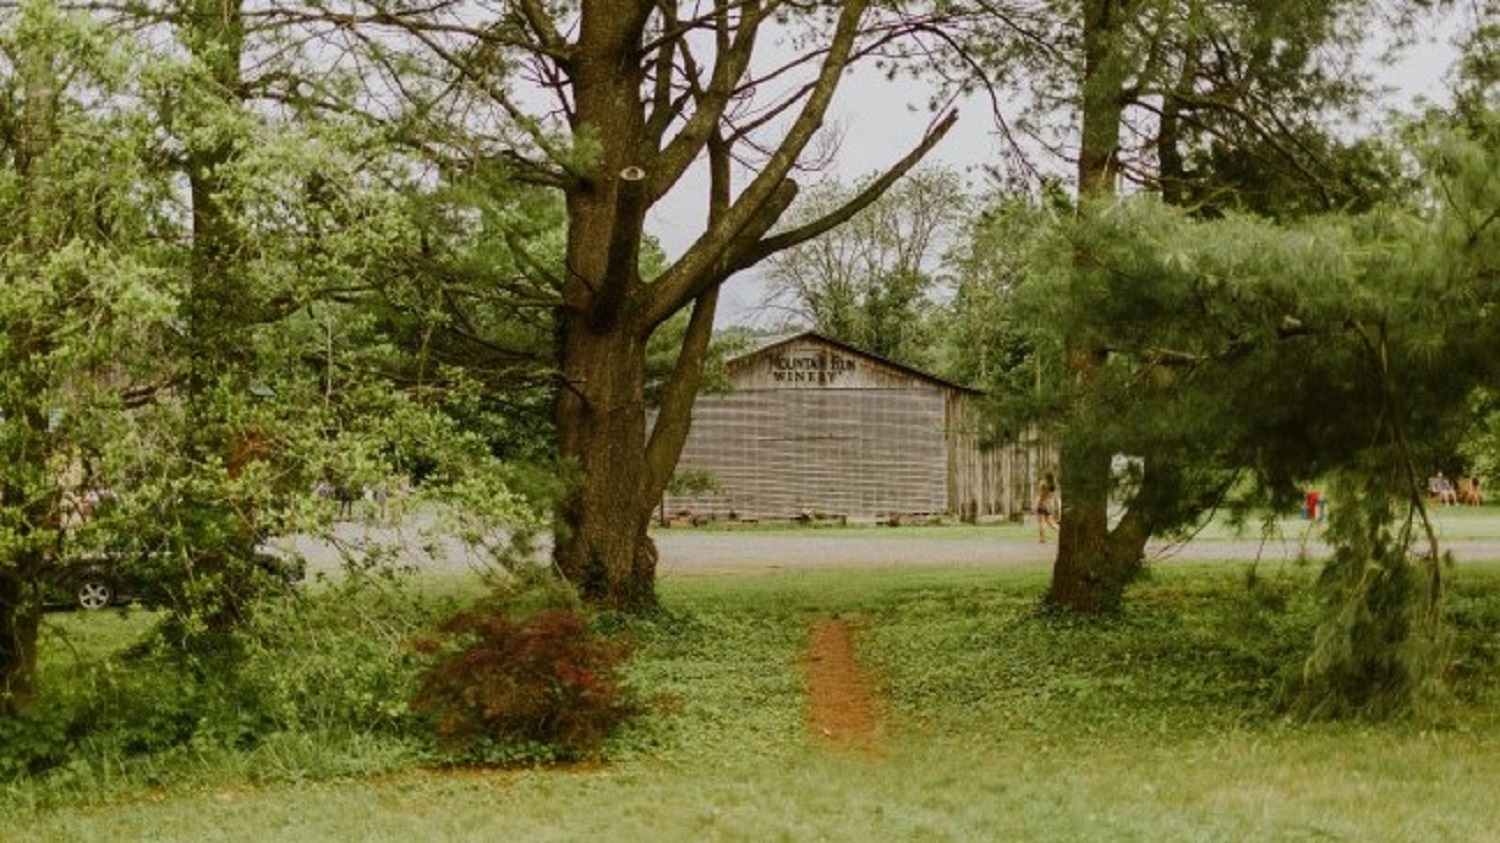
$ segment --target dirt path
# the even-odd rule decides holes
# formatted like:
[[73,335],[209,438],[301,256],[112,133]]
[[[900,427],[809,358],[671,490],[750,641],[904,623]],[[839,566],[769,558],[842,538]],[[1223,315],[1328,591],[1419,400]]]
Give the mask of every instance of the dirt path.
[[847,620],[835,618],[820,621],[811,631],[804,662],[809,701],[808,728],[814,740],[836,751],[849,751],[876,757],[882,753],[881,732],[873,685],[858,663],[853,649],[853,628]]

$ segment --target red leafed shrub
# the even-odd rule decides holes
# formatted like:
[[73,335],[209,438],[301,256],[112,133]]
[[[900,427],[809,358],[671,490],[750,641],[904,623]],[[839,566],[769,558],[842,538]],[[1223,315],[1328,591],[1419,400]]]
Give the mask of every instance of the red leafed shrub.
[[501,745],[546,745],[562,757],[578,757],[596,749],[607,736],[639,710],[620,672],[630,648],[590,630],[584,618],[573,610],[545,608],[519,621],[494,608],[483,606],[454,615],[440,627],[442,635],[418,642],[418,648],[434,658],[423,674],[412,708],[431,717],[439,736],[459,750],[471,752]]

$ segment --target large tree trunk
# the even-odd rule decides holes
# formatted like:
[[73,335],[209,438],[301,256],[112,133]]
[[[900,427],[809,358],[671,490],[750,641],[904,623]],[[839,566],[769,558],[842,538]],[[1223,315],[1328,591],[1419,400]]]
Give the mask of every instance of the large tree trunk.
[[[1060,451],[1061,513],[1058,547],[1047,602],[1055,608],[1091,613],[1110,609],[1113,597],[1124,585],[1113,583],[1106,561],[1109,541],[1108,510],[1111,477],[1109,471],[1111,453],[1107,443],[1098,442],[1091,434],[1094,426],[1074,420],[1062,439]],[[1084,349],[1070,352],[1069,373],[1083,382],[1093,379],[1103,362],[1103,353]]]
[[647,532],[654,499],[648,492],[646,410],[644,397],[646,344],[650,331],[641,315],[642,282],[638,262],[649,191],[644,163],[646,127],[639,99],[643,75],[635,55],[651,5],[642,1],[602,8],[602,0],[586,3],[579,35],[579,57],[573,68],[577,103],[574,131],[592,134],[601,142],[600,154],[586,176],[568,190],[567,276],[563,283],[563,306],[557,310],[561,385],[555,406],[559,457],[581,476],[564,503],[554,553],[556,568],[590,603],[633,611],[653,606],[656,554]]
[[31,700],[34,694],[37,665],[37,645],[40,617],[40,603],[38,589],[35,583],[36,569],[35,560],[20,559],[0,570],[0,716],[12,715],[22,710]]
[[[1090,426],[1076,418],[1070,422],[1071,431],[1063,437],[1060,459],[1062,506],[1061,528],[1048,601],[1054,608],[1095,613],[1115,607],[1125,584],[1110,562],[1108,516],[1111,447],[1090,437]],[[1122,62],[1118,54],[1129,3],[1118,0],[1085,0],[1082,11],[1084,58],[1081,140],[1077,174],[1080,196],[1084,201],[1113,196],[1119,169],[1120,126],[1124,104]],[[1064,362],[1076,388],[1085,393],[1106,360],[1106,351],[1070,343]]]
[[[16,714],[33,699],[37,669],[37,644],[43,594],[50,555],[47,548],[55,544],[60,498],[49,489],[46,425],[48,417],[33,405],[17,412],[21,435],[10,438],[6,452],[0,455],[7,475],[0,484],[0,504],[8,510],[3,517],[13,533],[9,557],[0,559],[0,715]],[[29,366],[19,376],[32,395],[43,394],[40,380]]]
[[[15,320],[0,326],[0,361],[7,369],[8,389],[0,397],[0,414],[14,427],[4,439],[0,460],[0,523],[10,535],[8,558],[0,559],[0,715],[17,713],[33,699],[36,674],[41,582],[46,560],[39,545],[38,534],[51,521],[55,527],[55,498],[44,491],[52,479],[48,474],[51,440],[48,435],[47,378],[44,368],[56,327],[44,316],[34,320]],[[58,102],[61,88],[49,49],[32,45],[22,50],[16,67],[23,89],[21,118],[14,149],[24,213],[20,226],[21,266],[29,259],[38,262],[57,244],[63,213],[52,205],[50,183],[57,165],[51,158],[57,139]]]
[[558,569],[591,603],[634,611],[654,605],[656,553],[646,533],[654,501],[647,489],[644,342],[623,329],[597,334],[582,316],[562,317],[561,362],[564,383],[557,400],[557,431],[560,456],[587,479],[568,496],[562,513],[563,529],[553,554]]
[[[239,507],[222,493],[230,476],[225,467],[243,433],[227,420],[224,391],[233,399],[247,395],[255,364],[251,328],[260,318],[251,281],[242,268],[244,245],[235,220],[240,211],[229,169],[238,154],[232,138],[210,134],[205,142],[190,145],[185,157],[192,216],[191,282],[184,304],[188,325],[185,350],[189,366],[185,397],[189,422],[185,444],[190,470],[208,473],[179,506],[193,515],[183,520],[189,531],[179,539],[187,583],[202,578],[216,583],[211,592],[188,588],[174,600],[177,611],[199,615],[209,629],[220,633],[244,622],[256,589],[253,564],[257,538],[250,507]],[[178,36],[206,69],[227,109],[244,109],[241,63],[246,52],[246,27],[241,0],[191,0]],[[188,135],[201,134],[196,115],[186,114]]]
[[[839,4],[817,72],[795,110],[786,102],[788,120],[778,142],[739,191],[731,190],[735,149],[721,129],[732,105],[746,95],[741,78],[749,65],[762,9],[725,3],[714,17],[716,64],[704,90],[696,80],[692,109],[680,110],[680,93],[667,80],[687,48],[668,48],[649,63],[652,74],[662,74],[646,102],[646,43],[660,37],[646,25],[660,7],[649,0],[585,0],[579,7],[577,44],[563,66],[575,100],[569,119],[575,136],[589,138],[598,153],[580,164],[570,161],[562,178],[568,209],[568,242],[557,317],[560,375],[556,411],[559,456],[581,475],[560,513],[554,556],[556,566],[592,603],[631,610],[653,606],[656,552],[647,534],[651,513],[675,466],[688,430],[719,287],[730,275],[847,221],[911,169],[954,124],[951,114],[933,126],[912,151],[840,208],[802,227],[768,235],[798,192],[793,176],[806,148],[814,140],[857,46],[869,1],[851,0]],[[709,226],[688,251],[648,284],[643,282],[638,263],[647,209],[670,189],[702,152],[710,159]],[[646,343],[661,324],[691,305],[694,313],[649,438],[644,400]],[[562,40],[545,21],[537,27],[544,40]],[[541,16],[541,4],[526,4],[533,25]],[[668,142],[669,129],[681,125],[681,133]]]
[[[1109,467],[1112,458],[1105,447],[1075,439],[1063,442],[1062,475],[1084,479],[1082,488],[1075,486],[1064,496],[1062,524],[1051,586],[1047,596],[1049,606],[1086,613],[1112,612],[1122,606],[1125,589],[1142,570],[1146,545],[1154,531],[1151,505],[1130,505],[1113,529],[1108,528],[1108,509],[1112,483]],[[1142,484],[1155,482],[1148,466]]]

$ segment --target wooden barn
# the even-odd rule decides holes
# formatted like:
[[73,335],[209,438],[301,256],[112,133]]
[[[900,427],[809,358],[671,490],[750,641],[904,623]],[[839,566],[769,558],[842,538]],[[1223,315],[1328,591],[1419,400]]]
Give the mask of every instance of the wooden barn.
[[691,432],[678,465],[678,477],[710,480],[714,491],[667,495],[663,512],[719,519],[833,518],[867,522],[917,515],[949,515],[964,518],[1019,516],[1027,507],[1040,474],[1053,467],[1051,454],[1034,441],[985,446],[975,405],[979,393],[809,331],[771,341],[728,361],[733,388],[729,393],[701,395],[695,403]]

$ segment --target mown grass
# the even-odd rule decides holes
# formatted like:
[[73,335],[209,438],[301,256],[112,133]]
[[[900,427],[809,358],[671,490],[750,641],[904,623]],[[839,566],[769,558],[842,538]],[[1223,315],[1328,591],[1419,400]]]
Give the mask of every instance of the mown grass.
[[[493,840],[1015,840],[1478,841],[1498,839],[1500,812],[1489,785],[1500,772],[1500,695],[1495,672],[1500,632],[1500,570],[1476,565],[1457,571],[1449,605],[1455,628],[1455,697],[1437,721],[1386,723],[1301,723],[1283,715],[1277,701],[1295,676],[1316,615],[1308,589],[1313,570],[1283,566],[1250,584],[1244,566],[1181,566],[1159,570],[1133,590],[1123,616],[1093,621],[1051,616],[1038,609],[1045,571],[943,570],[819,571],[674,579],[662,586],[666,610],[650,620],[621,623],[641,643],[631,675],[654,713],[611,744],[604,764],[511,771],[424,769],[422,758],[372,734],[335,747],[285,734],[242,756],[185,757],[193,774],[149,779],[125,764],[115,784],[21,781],[0,795],[0,840],[468,841]],[[885,747],[878,755],[831,751],[805,736],[801,657],[810,623],[835,614],[856,624],[859,654],[882,688]],[[80,648],[122,643],[138,619],[74,615]],[[345,754],[344,774],[319,753]]]

